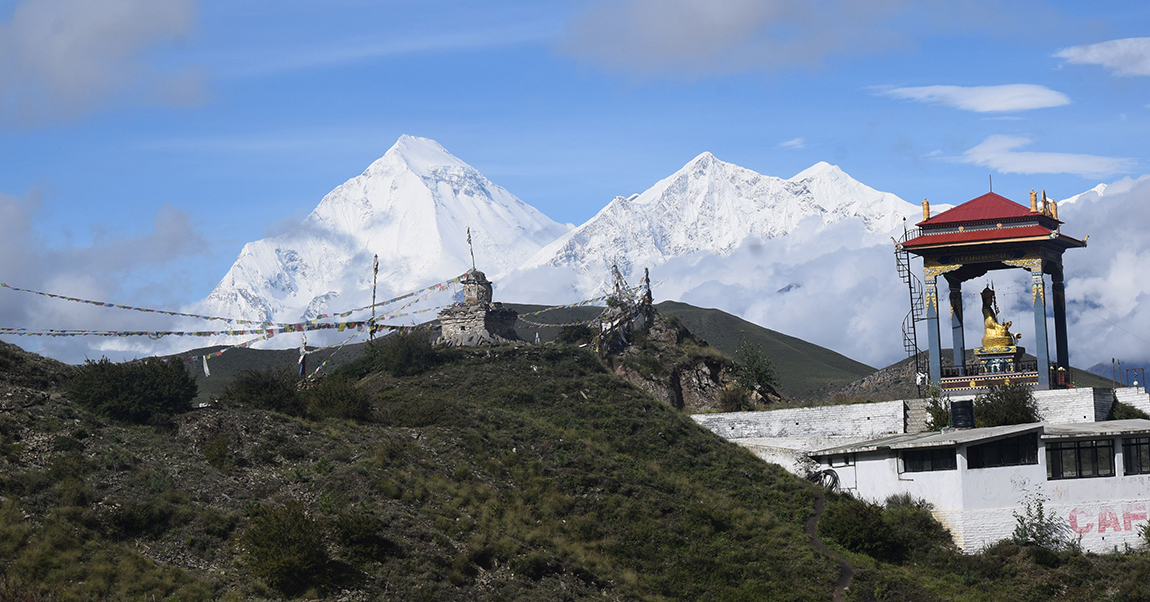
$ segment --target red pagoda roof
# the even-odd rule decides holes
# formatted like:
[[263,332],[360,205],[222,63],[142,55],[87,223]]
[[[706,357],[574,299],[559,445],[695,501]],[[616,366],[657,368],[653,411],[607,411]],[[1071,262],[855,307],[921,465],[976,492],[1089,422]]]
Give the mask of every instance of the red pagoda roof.
[[938,226],[974,222],[1008,220],[1024,218],[1033,218],[1041,213],[1031,213],[1028,207],[1017,203],[1000,195],[990,192],[932,217],[917,224],[919,226]]
[[1048,228],[1038,225],[1027,225],[1013,228],[1008,227],[977,230],[971,230],[919,236],[902,244],[903,248],[913,248],[940,245],[950,245],[979,242],[1042,238],[1057,239],[1065,239],[1062,243],[1071,246],[1082,246],[1081,241],[1060,234]]

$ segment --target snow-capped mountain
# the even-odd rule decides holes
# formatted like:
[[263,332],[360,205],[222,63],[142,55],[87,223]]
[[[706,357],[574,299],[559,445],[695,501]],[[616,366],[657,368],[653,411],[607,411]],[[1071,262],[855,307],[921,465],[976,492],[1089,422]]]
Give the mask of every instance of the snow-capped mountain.
[[556,223],[487,178],[434,141],[406,135],[361,174],[331,191],[301,224],[283,235],[248,243],[215,290],[199,305],[204,312],[237,318],[282,321],[306,319],[332,309],[344,310],[363,305],[370,299],[373,254],[379,254],[379,295],[403,292],[461,274],[472,265],[466,230],[470,227],[476,260],[491,277],[509,272],[573,226]]
[[582,276],[575,288],[586,295],[607,282],[604,267],[616,263],[624,274],[637,275],[637,269],[661,265],[673,258],[704,252],[727,256],[746,241],[756,243],[792,234],[803,221],[814,219],[810,227],[819,230],[843,220],[855,220],[858,227],[880,242],[902,227],[904,217],[914,217],[921,209],[889,193],[877,191],[851,178],[836,166],[821,162],[788,179],[768,176],[722,161],[710,153],[703,153],[641,194],[615,198],[592,219],[543,248],[523,266],[525,270],[544,267],[567,268]]

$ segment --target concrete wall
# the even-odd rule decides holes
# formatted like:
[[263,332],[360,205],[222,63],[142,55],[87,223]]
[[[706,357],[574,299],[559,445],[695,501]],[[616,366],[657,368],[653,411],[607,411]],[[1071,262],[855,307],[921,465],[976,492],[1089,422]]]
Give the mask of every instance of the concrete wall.
[[1144,387],[1124,387],[1115,389],[1114,393],[1118,401],[1136,408],[1146,413],[1150,414],[1150,395],[1147,394]]
[[698,424],[727,439],[801,437],[806,438],[837,437],[852,437],[861,440],[904,432],[904,403],[900,401],[785,409],[768,411],[700,414],[691,416]]
[[[1055,423],[1076,423],[1105,421],[1108,415],[1113,401],[1113,390],[1104,388],[1078,388],[1059,390],[1040,390],[1033,393],[1039,413],[1044,421]],[[962,395],[950,394],[951,401],[975,399],[975,395]]]

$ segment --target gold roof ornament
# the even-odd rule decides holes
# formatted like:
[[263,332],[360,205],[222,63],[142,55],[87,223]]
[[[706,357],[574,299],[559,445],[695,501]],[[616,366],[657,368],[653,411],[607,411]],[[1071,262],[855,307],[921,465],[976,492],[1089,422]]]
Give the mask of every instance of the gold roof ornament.
[[1030,213],[1038,213],[1037,200],[1037,194],[1033,188],[1030,192]]
[[926,221],[930,219],[930,212],[929,201],[924,197],[922,204],[923,216],[923,220]]

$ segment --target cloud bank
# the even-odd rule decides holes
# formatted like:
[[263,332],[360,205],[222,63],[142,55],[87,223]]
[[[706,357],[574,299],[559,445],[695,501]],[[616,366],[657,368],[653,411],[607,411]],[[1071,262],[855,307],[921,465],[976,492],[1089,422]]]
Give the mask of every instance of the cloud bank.
[[[5,236],[0,237],[0,281],[13,286],[76,297],[135,305],[176,307],[186,294],[186,274],[175,268],[179,261],[205,253],[209,243],[190,223],[187,214],[169,205],[159,207],[150,232],[135,236],[98,236],[91,247],[50,248],[34,230],[33,219],[42,202],[36,194],[23,198],[0,193],[0,223],[5,224]],[[167,330],[172,326],[172,320],[162,316],[97,307],[0,288],[0,327],[49,329]],[[128,357],[135,356],[136,343],[128,340],[87,337],[65,338],[20,337],[5,335],[3,340],[65,361],[78,362],[88,357],[97,358],[105,351],[111,358],[117,349],[128,351]]]
[[1027,84],[1007,84],[1009,85],[964,87],[962,86],[940,85],[917,87],[905,87],[882,90],[878,93],[884,96],[930,103],[976,112],[1013,112],[1061,106],[1070,104],[1070,99],[1064,94],[1039,85]]
[[1066,64],[1089,65],[1101,66],[1120,76],[1150,76],[1150,37],[1141,37],[1112,40],[1095,44],[1075,46],[1059,50],[1052,56],[1064,59]]
[[179,105],[194,104],[203,99],[203,72],[193,69],[162,74],[148,65],[145,54],[150,47],[186,37],[192,26],[195,10],[194,0],[26,0],[16,6],[10,21],[0,24],[0,120],[20,125],[31,125],[75,119],[98,107],[119,93],[130,91],[156,102]]

